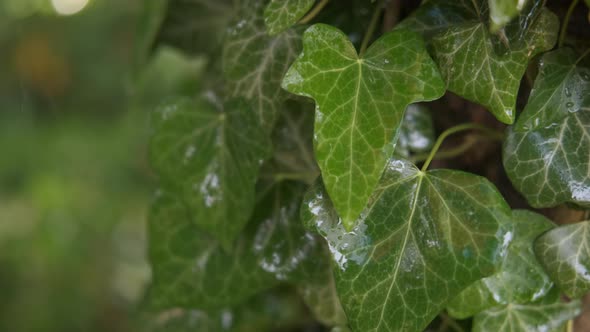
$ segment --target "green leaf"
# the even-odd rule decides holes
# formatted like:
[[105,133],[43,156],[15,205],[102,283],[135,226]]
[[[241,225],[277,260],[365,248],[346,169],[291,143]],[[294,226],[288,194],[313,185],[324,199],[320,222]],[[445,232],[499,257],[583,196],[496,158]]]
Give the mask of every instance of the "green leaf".
[[565,202],[570,202],[586,207],[590,207],[590,163],[590,112],[585,111],[567,115],[558,124],[524,132],[518,132],[512,127],[509,131],[503,149],[503,161],[505,170],[515,188],[523,194],[531,205],[538,208],[555,206]]
[[590,289],[590,221],[585,221],[574,224],[559,227],[550,231],[539,237],[535,243],[535,249],[538,258],[543,265],[547,272],[563,292],[571,298],[579,298],[586,294]]
[[507,254],[498,272],[494,275],[477,282],[465,290],[449,304],[449,312],[453,317],[462,318],[470,317],[479,312],[499,304],[522,304],[537,301],[548,293],[553,283],[537,260],[533,248],[533,242],[541,234],[553,227],[553,223],[542,215],[525,210],[514,210],[512,214],[513,240],[508,248]]
[[252,221],[237,240],[231,251],[224,250],[215,239],[195,225],[191,214],[181,201],[169,193],[160,191],[153,203],[149,221],[149,255],[153,270],[153,284],[150,290],[150,302],[153,308],[167,308],[176,307],[218,310],[224,307],[238,304],[257,293],[270,288],[283,281],[294,282],[307,278],[310,268],[304,267],[305,263],[314,266],[318,257],[317,250],[321,248],[313,235],[305,231],[298,220],[299,205],[304,186],[300,184],[283,182],[274,186],[270,192],[261,199]]
[[570,49],[560,49],[543,55],[540,61],[540,72],[537,77],[527,105],[517,121],[516,131],[534,130],[560,123],[569,114],[581,111],[590,111],[590,66],[582,61],[588,57],[581,57]]
[[333,327],[336,326],[346,326],[347,319],[342,307],[336,288],[334,278],[329,264],[325,265],[314,279],[310,279],[309,281],[298,286],[298,288],[303,300],[310,309],[317,321],[327,326]]
[[495,332],[499,331],[514,332],[561,332],[563,327],[567,321],[576,317],[581,311],[581,305],[580,301],[574,301],[567,303],[561,302],[557,293],[555,292],[550,294],[543,299],[535,303],[525,304],[512,304],[505,306],[499,306],[483,312],[475,316],[473,323],[473,332]]
[[234,11],[233,7],[232,0],[192,0],[188,1],[184,0],[168,0],[167,11],[156,40],[156,44],[167,44],[173,46],[182,50],[189,54],[197,54],[201,53],[214,54],[219,51],[219,47],[225,33],[227,25]]
[[327,190],[346,228],[351,229],[374,189],[393,150],[392,142],[397,135],[405,109],[410,103],[439,98],[444,92],[444,85],[434,64],[428,55],[419,35],[408,31],[398,31],[387,33],[371,45],[365,55],[360,58],[346,35],[336,28],[321,24],[309,27],[303,36],[304,50],[285,76],[283,83],[284,88],[295,94],[313,98],[317,102],[315,119],[314,140],[315,152]]
[[300,33],[292,29],[274,36],[269,36],[266,31],[263,14],[264,7],[263,1],[257,0],[244,0],[230,27],[223,47],[222,64],[224,76],[227,81],[227,88],[231,95],[245,97],[253,106],[254,110],[267,133],[270,133],[278,115],[282,110],[284,101],[288,95],[281,87],[281,81],[284,75],[301,48]]
[[153,132],[150,143],[150,162],[168,188],[172,188],[190,208],[195,224],[211,233],[220,240],[225,248],[229,248],[250,217],[254,206],[255,186],[261,162],[270,155],[270,145],[267,137],[261,129],[252,110],[241,100],[232,100],[222,105],[212,103],[202,98],[195,101],[188,99],[180,99],[164,105],[154,112],[152,118]]
[[271,0],[269,4],[266,7],[264,13],[264,19],[269,35],[275,35],[287,29],[298,22],[311,8],[314,4],[316,0]]
[[337,290],[353,331],[422,331],[453,297],[473,282],[494,273],[507,249],[511,235],[505,227],[511,211],[494,186],[484,178],[458,171],[446,170],[420,171],[407,161],[391,159],[382,179],[353,230],[346,231],[322,186],[318,184],[307,193],[302,206],[302,219],[310,227],[314,227],[327,241],[335,263],[334,271]]
[[529,0],[488,0],[489,9],[490,13],[490,28],[491,32],[496,32],[502,28],[518,15],[524,9],[526,4]]
[[134,64],[137,68],[141,68],[144,64],[153,46],[154,40],[165,17],[168,0],[146,0],[141,3],[141,12],[138,18],[138,25],[135,45]]
[[410,104],[406,110],[395,149],[395,153],[402,157],[409,157],[411,153],[424,153],[430,151],[435,141],[435,132],[432,117],[426,106],[419,104]]
[[499,121],[509,124],[514,122],[516,101],[520,83],[530,60],[538,53],[551,49],[555,43],[559,26],[557,17],[544,8],[536,12],[524,12],[521,17],[506,26],[506,32],[500,35],[491,34],[485,23],[488,15],[487,0],[470,1],[436,0],[427,2],[407,19],[400,23],[399,28],[409,28],[422,33],[429,42],[433,57],[438,64],[449,90],[469,100],[482,105],[492,112]]

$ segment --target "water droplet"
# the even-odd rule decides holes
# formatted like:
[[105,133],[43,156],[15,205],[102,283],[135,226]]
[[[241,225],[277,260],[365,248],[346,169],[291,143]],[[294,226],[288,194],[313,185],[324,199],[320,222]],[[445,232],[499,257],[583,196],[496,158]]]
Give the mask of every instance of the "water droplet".
[[384,59],[384,64],[389,64],[389,60],[388,59]]
[[584,80],[589,81],[590,81],[590,74],[587,72],[581,72],[580,75]]
[[572,109],[574,105],[574,103],[572,102],[567,102],[565,106],[569,109],[567,110],[571,112],[573,111]]
[[571,95],[572,95],[570,90],[569,88],[565,88],[564,92],[567,97],[571,97]]

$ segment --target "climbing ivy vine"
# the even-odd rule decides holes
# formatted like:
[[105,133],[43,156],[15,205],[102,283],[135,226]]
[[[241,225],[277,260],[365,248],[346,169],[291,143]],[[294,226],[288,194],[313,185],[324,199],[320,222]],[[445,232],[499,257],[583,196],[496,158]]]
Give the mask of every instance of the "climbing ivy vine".
[[[149,71],[162,49],[178,54],[165,62],[182,81],[151,113],[150,163],[159,180],[148,218],[152,282],[142,307],[148,314],[148,331],[342,331],[365,332],[418,331],[573,331],[573,321],[582,311],[582,298],[590,289],[590,45],[567,33],[573,23],[589,30],[585,4],[576,0],[551,7],[542,0],[429,0],[422,3],[397,0],[148,0],[142,22],[139,69]],[[204,63],[198,70],[185,71],[190,61]]]

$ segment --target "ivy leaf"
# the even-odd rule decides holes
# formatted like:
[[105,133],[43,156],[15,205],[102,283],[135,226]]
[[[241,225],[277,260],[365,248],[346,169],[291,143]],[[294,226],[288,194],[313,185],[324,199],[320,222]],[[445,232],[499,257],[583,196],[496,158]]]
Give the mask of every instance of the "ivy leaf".
[[435,132],[432,118],[426,106],[419,104],[410,104],[405,111],[404,117],[395,149],[395,153],[400,156],[405,158],[409,157],[411,153],[427,153],[432,147],[435,140]]
[[505,306],[499,306],[485,311],[475,316],[473,323],[473,332],[494,332],[498,331],[515,332],[560,332],[567,321],[576,317],[581,311],[581,305],[580,301],[574,301],[567,303],[560,302],[558,292],[553,292],[541,300],[536,303],[524,304],[512,304]]
[[311,8],[314,4],[316,0],[271,0],[269,4],[266,7],[264,13],[264,19],[269,35],[275,35],[287,29],[298,22]]
[[490,13],[490,28],[491,32],[496,32],[502,28],[518,15],[524,8],[528,0],[488,0],[489,9]]
[[239,100],[232,100],[223,105],[215,105],[202,98],[195,101],[188,99],[180,99],[164,105],[154,112],[152,118],[153,132],[150,143],[150,157],[151,163],[165,184],[179,194],[182,199],[190,208],[196,224],[216,236],[225,248],[229,248],[249,219],[254,207],[255,186],[261,161],[270,155],[270,144],[266,135],[262,132],[254,114],[244,102]]
[[267,133],[270,133],[286,98],[288,94],[280,88],[281,81],[288,68],[300,50],[301,45],[300,34],[292,29],[275,36],[269,36],[266,31],[263,14],[263,1],[257,0],[244,0],[228,32],[223,48],[222,62],[223,72],[227,82],[227,88],[232,96],[244,97],[253,105],[254,110]]
[[506,256],[498,272],[492,276],[485,278],[469,287],[449,304],[449,313],[454,317],[462,319],[472,316],[488,308],[501,304],[522,304],[536,301],[546,295],[552,287],[553,283],[537,260],[533,248],[533,242],[541,234],[554,227],[553,223],[542,215],[525,210],[514,210],[512,214],[513,240],[509,246]]
[[353,331],[422,331],[453,297],[473,282],[494,273],[504,254],[511,237],[506,224],[511,211],[494,186],[482,177],[451,170],[437,170],[422,172],[409,162],[391,159],[388,164],[383,177],[358,223],[351,232],[346,231],[322,186],[318,184],[307,193],[302,206],[302,218],[309,227],[314,227],[327,241],[335,263],[334,272],[337,290]]
[[527,104],[516,125],[516,131],[533,130],[554,125],[570,114],[581,111],[590,111],[590,67],[587,63],[583,63],[585,56],[578,56],[572,49],[559,49],[544,55],[540,61],[540,70]]
[[551,207],[566,202],[570,202],[586,207],[590,207],[590,147],[590,112],[584,111],[568,115],[555,125],[519,133],[511,127],[509,131],[503,149],[503,159],[504,167],[512,183],[526,198],[533,207]]
[[317,102],[314,129],[314,144],[316,157],[321,170],[325,186],[346,228],[351,229],[374,189],[393,150],[392,144],[400,126],[404,111],[410,103],[439,98],[444,92],[444,85],[434,64],[428,55],[419,35],[406,30],[387,33],[374,43],[362,57],[358,57],[356,50],[345,34],[333,27],[321,23],[308,28],[303,37],[304,51],[288,71],[283,81],[283,87],[292,93],[313,98]]
[[168,0],[167,11],[156,40],[156,44],[167,44],[173,46],[182,50],[189,54],[195,54],[202,53],[211,54],[218,51],[227,26],[234,11],[232,0],[217,0],[213,1],[207,0]]
[[183,203],[171,194],[160,191],[153,203],[149,221],[149,255],[153,270],[153,284],[150,290],[150,302],[153,308],[169,308],[173,307],[196,308],[207,310],[220,310],[227,306],[235,305],[262,291],[270,288],[284,281],[295,282],[306,277],[304,264],[315,264],[316,250],[319,246],[313,235],[304,230],[297,217],[303,185],[292,183],[281,183],[274,186],[270,192],[261,199],[256,212],[249,226],[240,236],[230,251],[222,249],[218,241],[196,226],[190,213]]
[[521,17],[508,25],[505,33],[500,36],[492,35],[486,25],[488,9],[486,0],[468,1],[439,0],[427,2],[407,19],[400,23],[399,28],[410,28],[423,34],[429,42],[432,53],[448,86],[449,90],[473,102],[483,105],[500,121],[509,124],[514,123],[516,99],[520,83],[530,59],[539,53],[551,49],[555,43],[559,24],[557,17],[546,9],[541,9],[538,14],[531,12],[524,12]]
[[535,243],[535,250],[539,259],[548,273],[563,292],[571,298],[579,298],[586,294],[590,289],[590,221],[586,221],[559,227],[548,232],[537,239]]

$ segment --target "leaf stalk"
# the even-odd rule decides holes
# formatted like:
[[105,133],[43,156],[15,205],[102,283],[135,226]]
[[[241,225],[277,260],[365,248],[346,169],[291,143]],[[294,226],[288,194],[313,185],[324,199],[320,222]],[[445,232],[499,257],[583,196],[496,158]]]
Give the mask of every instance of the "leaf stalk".
[[376,28],[379,17],[383,8],[383,0],[379,0],[375,8],[368,28],[363,39],[360,49],[359,53],[359,57],[362,57],[367,49],[370,41],[373,35]]
[[319,14],[324,7],[328,4],[329,0],[321,0],[314,8],[299,21],[299,24],[306,24],[308,23]]
[[567,28],[569,24],[570,18],[573,12],[579,1],[580,0],[573,0],[570,5],[567,11],[564,19],[562,25],[560,32],[558,43],[558,48],[561,48],[563,45],[567,31]]

